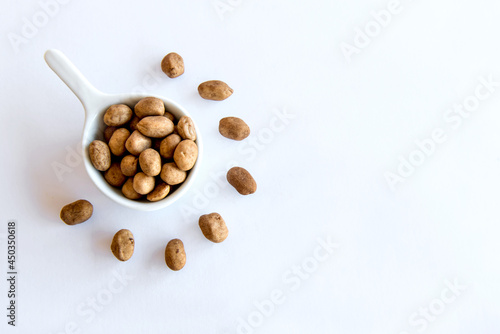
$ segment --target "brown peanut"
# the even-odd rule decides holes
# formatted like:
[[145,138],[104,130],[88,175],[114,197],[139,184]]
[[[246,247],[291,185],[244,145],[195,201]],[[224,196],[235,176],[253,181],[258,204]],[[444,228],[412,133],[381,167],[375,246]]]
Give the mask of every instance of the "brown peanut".
[[96,169],[100,171],[104,171],[108,170],[111,165],[111,154],[110,150],[108,146],[105,142],[98,140],[94,140],[89,146],[89,153],[90,159],[93,165]]
[[128,177],[134,176],[137,172],[138,159],[136,156],[132,155],[127,155],[121,160],[120,167],[123,174],[124,175]]
[[167,184],[162,182],[156,186],[154,190],[147,195],[147,200],[154,202],[164,199],[168,194],[170,190],[170,186]]
[[169,241],[165,249],[165,261],[167,266],[172,270],[176,271],[180,270],[185,266],[186,260],[186,255],[183,243],[180,239],[174,239]]
[[118,128],[113,134],[110,139],[109,144],[110,151],[116,156],[120,156],[124,154],[126,150],[125,144],[130,135],[130,132],[125,128]]
[[122,172],[121,170],[120,163],[116,162],[115,162],[113,163],[112,163],[110,168],[104,173],[104,177],[107,182],[111,185],[115,187],[121,187],[125,182],[127,178]]
[[110,247],[113,254],[117,259],[121,261],[125,261],[129,260],[132,256],[134,252],[135,242],[134,237],[131,231],[127,229],[122,229],[117,232],[114,236]]
[[189,139],[195,141],[196,139],[196,132],[194,124],[191,118],[187,116],[182,116],[179,121],[177,125],[177,131],[180,136],[184,139]]
[[90,219],[93,213],[93,206],[89,201],[85,200],[79,200],[72,203],[65,205],[62,209],[60,213],[60,217],[62,221],[68,225],[75,225],[80,224]]
[[138,194],[145,195],[149,193],[154,190],[155,184],[155,179],[153,176],[149,176],[142,172],[138,172],[133,178],[133,188]]
[[140,154],[139,159],[139,164],[142,170],[146,175],[151,176],[156,176],[160,174],[162,167],[160,154],[155,150],[150,148],[145,150]]
[[173,163],[167,163],[163,165],[160,176],[163,181],[170,185],[176,185],[181,183],[185,181],[187,175],[186,171],[184,171],[178,168],[176,164],[172,162]]
[[161,99],[153,97],[147,97],[142,99],[135,105],[134,110],[137,117],[142,118],[148,116],[161,116],[164,114],[165,110],[164,102]]
[[183,74],[184,72],[184,65],[183,58],[178,54],[174,52],[167,54],[163,59],[161,63],[161,68],[164,73],[170,78],[175,78]]
[[246,138],[250,135],[250,129],[248,125],[241,119],[236,117],[227,117],[220,120],[219,125],[219,131],[221,135],[227,138],[235,140],[240,141]]
[[171,159],[173,158],[175,149],[177,146],[182,140],[182,139],[179,135],[174,133],[168,136],[164,139],[161,141],[160,148],[160,154],[163,158],[167,159]]
[[137,130],[130,135],[125,144],[126,149],[132,154],[137,156],[143,151],[151,147],[152,143],[151,139],[145,136]]
[[199,94],[202,98],[211,100],[220,101],[226,99],[233,94],[233,89],[228,86],[225,82],[217,80],[210,80],[212,81],[207,81],[199,85],[198,90]]
[[251,175],[246,169],[239,167],[233,167],[228,171],[227,175],[227,179],[230,184],[242,195],[254,194],[257,188],[257,184]]
[[122,126],[131,120],[133,113],[131,109],[127,105],[121,104],[113,105],[108,108],[104,115],[104,123],[109,126],[113,126],[117,127]]
[[137,129],[144,135],[148,137],[155,138],[162,138],[168,135],[174,131],[174,123],[167,118],[163,116],[149,116],[141,119],[137,125]]
[[186,171],[192,169],[196,162],[198,154],[198,148],[195,142],[191,140],[182,140],[177,146],[174,153],[174,160],[179,169]]
[[215,243],[219,243],[223,241],[227,238],[228,234],[228,230],[224,220],[223,219],[220,214],[216,213],[209,214],[203,215],[199,218],[199,225],[202,232],[207,239]]
[[132,200],[136,200],[141,198],[143,196],[142,195],[135,191],[133,187],[133,177],[129,177],[122,187],[122,192],[125,197]]

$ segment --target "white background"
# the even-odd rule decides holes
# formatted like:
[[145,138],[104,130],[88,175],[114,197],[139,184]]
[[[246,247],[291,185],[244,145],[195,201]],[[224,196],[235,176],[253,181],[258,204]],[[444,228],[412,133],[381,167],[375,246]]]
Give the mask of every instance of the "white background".
[[[401,8],[388,25],[348,62],[341,50],[341,42],[353,44],[357,27],[362,28],[373,19],[370,12],[385,9],[390,1],[338,1],[232,0],[231,10],[218,15],[212,0],[183,1],[69,1],[44,23],[41,5],[36,1],[2,1],[0,78],[2,178],[1,207],[1,333],[393,333],[500,333],[500,246],[499,239],[500,155],[500,87],[456,128],[444,119],[448,109],[474,95],[481,76],[500,81],[499,4],[491,0],[401,0]],[[61,49],[97,88],[112,94],[142,89],[178,101],[193,115],[205,139],[204,166],[191,191],[172,207],[148,214],[118,206],[98,191],[77,159],[67,152],[77,151],[85,114],[79,102],[44,62],[42,54],[49,48]],[[19,231],[18,327],[6,325],[6,226],[8,219],[17,219]],[[430,138],[434,128],[443,129],[447,139],[392,191],[383,174],[397,172],[400,156],[407,158],[418,149],[415,141]],[[247,168],[258,182],[258,192],[243,198],[224,182],[224,174],[232,163]],[[225,218],[230,232],[226,241],[215,245],[204,238],[196,222],[200,214],[218,212]],[[77,226],[66,226],[59,218],[60,207],[83,197],[95,204],[92,220]],[[134,258],[124,264],[115,259],[108,248],[115,231],[128,227],[136,237]],[[225,139],[217,132],[218,121],[225,116],[241,116],[250,126],[253,134],[242,143]],[[236,92],[224,102],[202,100],[197,93],[198,83],[213,79],[225,80]],[[179,273],[168,270],[162,254],[166,243],[175,237],[184,240],[188,263]],[[163,56],[172,50],[184,56],[186,74],[172,81],[158,67]],[[315,268],[312,258],[319,239],[336,241],[340,246]],[[15,48],[9,40],[36,16],[40,27]],[[451,303],[440,302],[441,295],[454,281],[465,287]],[[271,130],[276,109],[293,115],[279,131]],[[120,292],[109,292],[117,274],[132,276]],[[309,278],[299,278],[288,270],[306,263]],[[269,306],[268,300],[275,289],[284,293],[282,303]],[[88,303],[94,298],[106,303],[90,317]],[[67,165],[71,171],[57,177],[53,164]],[[418,312],[434,307],[428,321]],[[259,312],[256,305],[264,301],[266,309]]]

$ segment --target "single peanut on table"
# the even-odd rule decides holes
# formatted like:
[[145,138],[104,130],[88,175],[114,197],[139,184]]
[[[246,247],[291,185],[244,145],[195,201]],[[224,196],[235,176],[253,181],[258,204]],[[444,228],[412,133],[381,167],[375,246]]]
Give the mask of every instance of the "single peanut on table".
[[257,189],[257,185],[254,179],[251,175],[246,169],[239,167],[233,167],[228,171],[227,175],[227,179],[230,184],[242,195],[247,195],[255,193],[256,189]]
[[228,234],[228,229],[223,219],[220,214],[216,213],[212,213],[210,214],[202,215],[199,219],[199,225],[202,232],[207,239],[215,243],[219,243],[223,241],[227,238]]
[[135,243],[134,237],[131,231],[127,229],[122,229],[117,232],[114,236],[110,247],[113,254],[118,260],[122,261],[126,261],[130,259],[134,253]]
[[80,224],[90,219],[93,213],[93,205],[89,201],[85,200],[79,200],[72,203],[65,205],[62,209],[60,213],[60,219],[68,225],[75,225]]
[[183,243],[180,239],[174,239],[169,241],[165,249],[165,261],[168,267],[172,270],[176,271],[180,270],[185,266],[186,260],[186,255]]

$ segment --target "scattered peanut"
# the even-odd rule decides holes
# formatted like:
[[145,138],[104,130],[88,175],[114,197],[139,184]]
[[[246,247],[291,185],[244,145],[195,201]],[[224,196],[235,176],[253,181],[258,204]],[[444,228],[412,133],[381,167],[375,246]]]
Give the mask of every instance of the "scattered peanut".
[[163,59],[161,63],[161,68],[164,73],[169,77],[171,78],[175,78],[183,74],[184,72],[184,65],[183,58],[179,55],[176,53],[172,52],[172,53],[167,54]]
[[122,229],[117,232],[114,236],[112,240],[111,247],[110,247],[113,254],[117,259],[121,261],[125,261],[129,260],[132,256],[134,252],[135,243],[133,234],[130,230],[126,229]]
[[227,117],[220,120],[219,127],[219,131],[221,135],[227,138],[235,140],[240,141],[248,137],[250,133],[250,129],[248,125],[241,119],[236,117]]
[[202,98],[211,100],[220,101],[226,99],[233,94],[233,89],[229,87],[226,83],[218,80],[213,80],[207,81],[199,85],[198,90],[199,94]]
[[256,193],[255,192],[257,188],[257,184],[251,175],[246,169],[239,167],[233,167],[228,171],[227,176],[228,181],[240,194],[245,195]]
[[68,225],[75,225],[80,224],[90,219],[93,213],[93,206],[89,201],[85,200],[79,200],[72,203],[65,205],[62,209],[60,213],[60,219]]
[[165,249],[165,261],[168,267],[172,270],[176,271],[180,270],[185,266],[186,260],[186,255],[183,243],[180,239],[174,239],[169,241]]
[[220,214],[216,213],[209,214],[203,215],[199,218],[199,225],[202,232],[207,239],[215,243],[219,243],[223,241],[227,238],[228,234],[228,230],[224,220],[223,219]]

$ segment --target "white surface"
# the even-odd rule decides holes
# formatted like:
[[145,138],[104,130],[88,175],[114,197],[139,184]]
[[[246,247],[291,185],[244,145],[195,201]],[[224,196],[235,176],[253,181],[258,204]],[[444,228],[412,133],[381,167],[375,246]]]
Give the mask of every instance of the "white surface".
[[[19,291],[18,328],[11,328],[2,314],[1,333],[238,333],[239,318],[259,320],[255,304],[283,292],[282,303],[266,311],[254,333],[422,333],[498,333],[500,312],[500,258],[498,201],[500,185],[500,88],[456,128],[444,118],[448,109],[475,93],[481,76],[500,79],[500,48],[497,41],[499,3],[489,0],[402,1],[403,8],[374,40],[348,63],[340,50],[341,42],[353,43],[356,27],[364,27],[371,19],[370,12],[385,8],[390,1],[232,1],[234,9],[220,18],[210,1],[113,1],[94,3],[69,1],[15,53],[8,39],[8,33],[20,34],[24,22],[41,11],[38,1],[2,2],[1,77],[0,81],[2,153],[2,234],[9,218],[19,220]],[[204,167],[188,195],[171,207],[157,212],[145,213],[123,208],[100,193],[86,174],[82,163],[69,160],[72,172],[63,175],[61,183],[51,167],[54,162],[67,164],[68,150],[77,151],[84,120],[83,108],[73,94],[45,64],[42,53],[49,48],[61,49],[98,89],[114,94],[141,90],[169,97],[181,104],[195,117],[203,133],[205,145]],[[434,128],[441,128],[448,139],[393,192],[385,181],[384,173],[397,170],[399,155],[407,157],[418,148],[414,141],[429,138]],[[229,238],[221,244],[212,244],[203,237],[196,223],[200,213],[220,212],[229,226]],[[230,164],[242,165],[254,175],[259,187],[257,194],[242,198],[222,178]],[[78,226],[68,227],[58,219],[61,206],[81,198],[89,199],[96,209],[91,221]],[[119,264],[108,249],[112,237],[121,227],[133,230],[137,246],[132,260]],[[216,131],[220,117],[241,116],[252,128],[252,136],[242,143],[228,141]],[[340,245],[304,280],[289,272],[293,265],[309,264],[319,242],[329,237]],[[164,265],[163,252],[167,241],[177,236],[185,242],[188,262],[181,272],[172,272]],[[197,84],[210,79],[225,80],[236,92],[226,101],[216,103],[199,98]],[[124,271],[134,278],[91,318],[87,301],[106,297],[117,271]],[[186,73],[173,81],[162,74],[158,66],[163,56],[171,50],[184,56]],[[455,280],[468,287],[431,321],[417,314],[424,307],[444,305],[439,298],[451,298],[446,285]],[[273,112],[277,107],[296,116],[277,130]],[[0,282],[1,303],[6,306],[6,280]],[[3,234],[0,257],[5,272],[5,238]],[[213,195],[204,202],[203,191]]]

